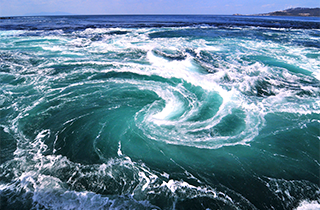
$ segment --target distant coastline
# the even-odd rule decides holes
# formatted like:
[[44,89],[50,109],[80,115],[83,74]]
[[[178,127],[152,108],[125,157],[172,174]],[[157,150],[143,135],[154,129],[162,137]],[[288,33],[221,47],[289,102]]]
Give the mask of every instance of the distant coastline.
[[[292,8],[280,11],[270,12],[271,13],[254,14],[249,15],[251,16],[294,16],[311,17],[320,17],[320,8],[304,8],[298,7],[296,8]],[[242,16],[246,16],[248,15],[238,14],[233,14],[236,15]]]

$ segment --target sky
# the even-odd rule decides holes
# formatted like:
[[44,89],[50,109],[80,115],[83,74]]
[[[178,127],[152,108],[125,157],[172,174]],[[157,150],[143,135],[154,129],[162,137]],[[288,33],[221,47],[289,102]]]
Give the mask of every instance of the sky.
[[295,7],[320,7],[320,0],[0,0],[0,16],[19,16],[39,14],[64,14],[83,15],[134,14],[204,14],[231,15],[236,13],[243,14],[254,14],[265,13]]

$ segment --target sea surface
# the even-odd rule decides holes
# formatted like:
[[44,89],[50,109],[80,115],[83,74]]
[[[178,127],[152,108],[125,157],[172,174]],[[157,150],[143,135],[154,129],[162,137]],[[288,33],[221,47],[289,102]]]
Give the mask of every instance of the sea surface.
[[82,16],[6,17],[0,19],[0,133],[1,141],[0,190],[0,209],[171,209],[262,209],[286,210],[291,209],[320,209],[320,19],[307,17],[280,17],[159,15],[116,15],[112,16]]

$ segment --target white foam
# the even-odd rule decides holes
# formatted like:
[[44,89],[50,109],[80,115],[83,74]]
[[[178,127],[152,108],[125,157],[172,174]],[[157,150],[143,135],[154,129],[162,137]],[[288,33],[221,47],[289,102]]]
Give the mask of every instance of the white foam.
[[200,52],[202,51],[206,51],[213,52],[220,51],[221,49],[221,47],[206,45],[199,47],[194,51],[199,55],[197,56],[200,56]]
[[123,156],[123,154],[121,150],[121,142],[119,141],[118,145],[118,149],[117,154],[119,157],[122,156]]
[[171,77],[169,76],[178,75],[186,71],[197,71],[197,70],[193,64],[191,62],[191,57],[187,57],[185,60],[179,61],[167,61],[166,59],[156,56],[150,51],[148,51],[147,56],[148,60],[151,62],[154,67],[158,69],[160,74],[163,72],[164,72],[169,75],[165,76],[169,78]]
[[10,132],[10,131],[9,127],[8,127],[4,125],[0,125],[0,127],[2,127],[4,132],[9,134]]
[[317,201],[311,201],[305,200],[301,202],[300,202],[299,206],[295,209],[298,210],[320,210],[320,203]]
[[199,67],[194,64],[192,57],[188,56],[185,60],[179,61],[173,60],[175,61],[168,61],[162,58],[155,56],[150,50],[147,54],[147,58],[151,63],[153,68],[155,68],[155,73],[163,77],[168,78],[180,78],[196,86],[199,86],[206,90],[219,92],[222,97],[230,98],[230,93],[217,84],[215,80],[216,75],[211,75],[203,74],[199,72]]
[[139,172],[140,181],[143,180],[145,180],[145,184],[143,185],[141,190],[144,191],[145,191],[145,189],[149,186],[150,182],[150,179],[146,176],[144,172]]
[[23,34],[27,31],[21,30],[1,30],[0,32],[0,36],[10,36]]
[[173,93],[167,90],[161,92],[162,97],[161,98],[165,99],[166,105],[165,103],[165,107],[162,111],[157,113],[158,114],[153,115],[153,118],[163,120],[167,120],[171,117],[175,115],[181,113],[179,112],[183,111],[183,103],[174,96]]
[[318,71],[314,71],[313,74],[316,79],[320,81],[320,70],[316,70]]

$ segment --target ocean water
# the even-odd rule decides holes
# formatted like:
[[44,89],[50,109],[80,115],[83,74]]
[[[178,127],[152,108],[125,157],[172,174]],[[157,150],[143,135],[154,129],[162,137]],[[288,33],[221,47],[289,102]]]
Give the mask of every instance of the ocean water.
[[278,209],[320,209],[320,18],[282,17],[189,16],[72,16],[4,18],[0,20],[0,126],[1,148],[0,183],[0,209]]

